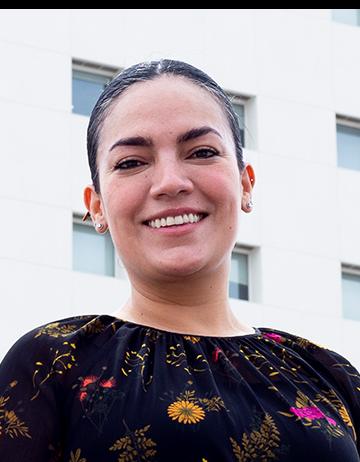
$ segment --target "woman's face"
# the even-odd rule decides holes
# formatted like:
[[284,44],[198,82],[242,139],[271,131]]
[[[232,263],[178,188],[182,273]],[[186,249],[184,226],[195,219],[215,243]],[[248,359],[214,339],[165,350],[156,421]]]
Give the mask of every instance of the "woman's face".
[[[232,134],[227,120],[220,105],[208,92],[184,78],[172,76],[162,76],[153,80],[133,85],[115,102],[103,125],[99,139],[98,161],[102,216],[98,220],[108,225],[115,246],[129,274],[148,279],[170,279],[215,271],[228,262],[229,255],[236,241],[238,216],[240,212],[242,190]],[[167,211],[180,208],[199,211],[207,216],[197,223],[154,229],[145,223],[151,218],[183,215],[185,211]]]

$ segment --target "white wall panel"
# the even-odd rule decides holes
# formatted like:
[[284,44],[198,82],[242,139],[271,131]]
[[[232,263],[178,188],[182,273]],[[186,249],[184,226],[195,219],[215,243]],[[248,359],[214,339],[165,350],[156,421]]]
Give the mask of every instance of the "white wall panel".
[[44,107],[54,110],[69,111],[71,107],[71,61],[69,56],[48,51],[32,47],[28,47],[0,41],[0,52],[2,68],[7,70],[0,73],[0,100],[19,102],[39,107]]
[[269,154],[277,154],[305,162],[315,162],[325,164],[329,166],[336,166],[337,162],[336,151],[336,120],[334,112],[329,109],[295,102],[291,102],[278,98],[271,98],[260,95],[257,99],[258,125],[258,149]]
[[277,306],[286,309],[290,312],[294,310],[305,313],[341,317],[341,271],[339,262],[335,259],[323,258],[299,252],[287,251],[272,247],[262,247],[261,252],[261,258],[263,274],[262,281],[263,298],[262,302],[267,305]]
[[333,22],[331,30],[331,79],[333,87],[333,109],[339,114],[360,118],[360,94],[359,90],[360,74],[360,27],[357,27],[339,23]]
[[71,209],[50,206],[29,202],[6,199],[0,199],[0,208],[4,217],[2,228],[2,235],[0,241],[0,258],[12,259],[51,267],[70,269],[72,265],[72,216]]
[[261,169],[263,181],[262,212],[262,242],[266,245],[274,246],[335,258],[339,258],[339,232],[335,210],[337,194],[337,169],[314,163],[308,163],[286,157],[271,155],[264,153],[261,162]]
[[259,94],[281,98],[296,102],[318,106],[330,107],[332,99],[330,73],[331,69],[330,58],[330,22],[312,20],[275,10],[272,14],[261,12],[255,15],[255,36],[257,64],[258,84]]
[[59,52],[68,52],[69,46],[69,19],[68,10],[60,9],[6,9],[2,9],[0,17],[0,40],[3,39],[7,41],[54,51]]
[[17,103],[0,102],[0,118],[2,147],[0,154],[2,165],[0,172],[0,196],[51,205],[70,207],[70,185],[68,179],[71,172],[70,157],[69,114],[65,113]]

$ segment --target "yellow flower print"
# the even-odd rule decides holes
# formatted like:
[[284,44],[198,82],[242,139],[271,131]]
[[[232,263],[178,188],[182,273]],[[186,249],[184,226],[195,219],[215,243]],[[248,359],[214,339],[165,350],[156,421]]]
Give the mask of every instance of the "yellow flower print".
[[70,461],[68,462],[87,462],[85,458],[81,457],[81,450],[82,449],[78,448],[75,453],[75,454],[71,451],[70,457]]
[[[8,409],[8,401],[10,400],[10,396],[0,396],[0,439],[4,436],[8,436],[13,439],[20,436],[30,438],[29,430],[25,422],[21,421],[13,409]],[[17,380],[13,380],[9,385],[5,391],[9,391],[10,388],[14,388],[17,384]]]
[[349,415],[344,405],[343,405],[339,408],[339,412],[342,419],[346,425],[353,428],[353,425]]
[[38,330],[38,331],[34,338],[37,338],[41,336],[41,335],[45,335],[56,338],[60,337],[64,337],[70,334],[71,334],[77,330],[77,326],[74,324],[62,324],[59,322],[55,322],[46,325]]
[[341,418],[346,425],[351,428],[356,442],[356,438],[357,440],[355,429],[352,422],[347,410],[342,402],[337,395],[334,390],[322,390],[322,393],[317,393],[316,398],[313,400],[316,402],[323,402],[331,406],[331,405],[335,407]]
[[242,440],[240,445],[234,438],[230,437],[231,442],[234,455],[239,462],[248,462],[255,460],[269,461],[278,459],[278,453],[281,452],[282,448],[280,448],[280,433],[273,419],[270,414],[266,413],[259,427],[255,429],[249,434],[244,432],[242,436]]
[[193,343],[194,344],[200,342],[200,337],[186,335],[183,337],[186,341],[187,340]]
[[172,420],[176,420],[180,423],[189,424],[197,423],[202,420],[203,420],[205,416],[205,412],[201,407],[194,403],[186,400],[180,400],[182,401],[177,401],[173,403],[169,406],[167,411],[169,416]]
[[117,440],[109,449],[111,451],[121,451],[121,454],[119,455],[118,462],[145,461],[150,461],[150,458],[155,457],[157,451],[153,448],[158,445],[150,438],[148,438],[146,434],[150,428],[150,424],[142,428],[132,431],[124,421],[124,423],[127,431],[124,437]]

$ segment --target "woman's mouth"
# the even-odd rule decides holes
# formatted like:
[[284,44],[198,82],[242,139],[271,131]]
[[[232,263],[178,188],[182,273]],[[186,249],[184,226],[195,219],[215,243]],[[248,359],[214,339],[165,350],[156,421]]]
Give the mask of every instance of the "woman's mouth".
[[201,224],[208,215],[207,213],[195,214],[185,214],[172,217],[161,218],[145,222],[144,223],[150,230],[158,233],[175,235],[187,233],[200,227]]

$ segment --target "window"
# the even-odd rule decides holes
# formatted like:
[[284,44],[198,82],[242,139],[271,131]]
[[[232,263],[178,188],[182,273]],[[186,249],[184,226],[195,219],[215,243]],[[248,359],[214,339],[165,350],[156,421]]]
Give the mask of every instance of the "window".
[[90,116],[92,110],[98,98],[107,84],[119,70],[105,66],[96,65],[73,60],[72,85],[72,112],[81,115]]
[[82,222],[80,217],[74,217],[73,226],[73,270],[83,272],[99,274],[109,276],[115,276],[115,254],[113,244],[109,232],[102,234],[97,233],[91,223],[87,224]]
[[360,321],[360,268],[352,266],[343,266],[342,271],[342,302],[343,314],[344,318]]
[[358,121],[342,118],[337,118],[337,142],[338,164],[341,167],[358,170],[360,170],[360,124]]
[[242,147],[245,147],[245,101],[244,99],[237,96],[235,96],[229,95],[234,110],[238,118],[239,123],[240,127],[240,135]]
[[360,10],[358,9],[333,9],[332,12],[332,17],[334,21],[346,24],[355,26],[359,26],[360,24]]
[[249,288],[248,265],[248,252],[239,248],[235,248],[232,253],[230,274],[229,293],[229,297],[245,300],[249,300]]

